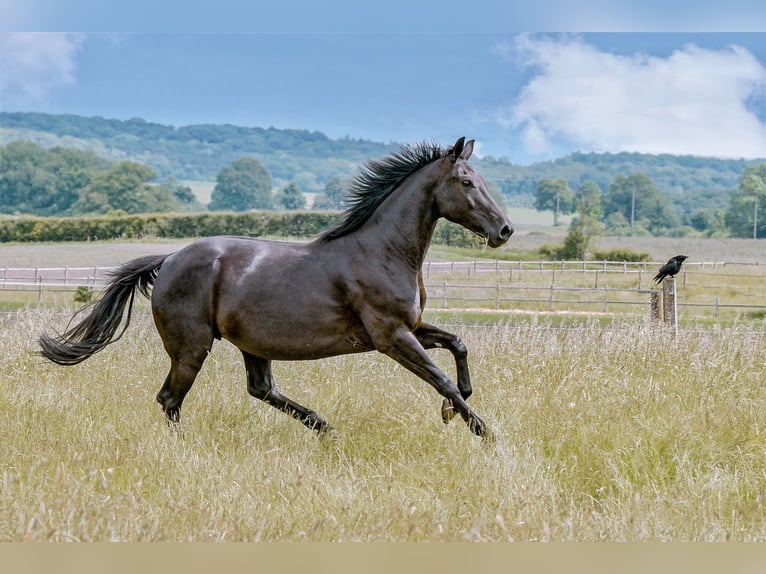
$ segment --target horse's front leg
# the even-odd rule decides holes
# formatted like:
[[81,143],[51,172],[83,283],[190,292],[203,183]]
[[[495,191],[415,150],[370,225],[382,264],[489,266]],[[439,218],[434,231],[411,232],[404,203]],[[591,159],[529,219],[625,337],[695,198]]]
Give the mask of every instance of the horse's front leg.
[[377,350],[387,355],[430,384],[443,396],[462,417],[474,433],[486,439],[491,438],[491,433],[482,419],[469,407],[457,385],[433,362],[414,333],[402,325],[401,327],[389,332],[387,336],[379,333],[373,337]]
[[[467,356],[468,352],[466,346],[458,336],[440,329],[428,323],[422,323],[414,333],[416,337],[424,349],[443,348],[451,352],[456,363],[457,383],[462,397],[467,400],[472,393]],[[455,415],[454,407],[450,400],[445,398],[442,404],[441,413],[443,421],[446,425]]]

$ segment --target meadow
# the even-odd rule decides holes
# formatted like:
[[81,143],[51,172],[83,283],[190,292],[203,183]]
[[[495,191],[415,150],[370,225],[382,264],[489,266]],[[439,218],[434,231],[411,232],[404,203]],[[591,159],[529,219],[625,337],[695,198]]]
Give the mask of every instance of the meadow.
[[[766,541],[766,325],[761,317],[682,321],[678,336],[641,315],[598,318],[521,314],[474,315],[439,311],[433,300],[426,318],[459,334],[468,347],[475,391],[469,402],[494,431],[496,442],[483,443],[458,418],[445,427],[439,414],[441,399],[428,385],[377,353],[274,365],[277,384],[285,394],[322,414],[339,431],[335,440],[321,440],[292,419],[247,395],[241,358],[230,344],[217,342],[184,405],[181,434],[170,431],[154,398],[169,365],[144,300],[138,303],[134,320],[123,339],[79,366],[58,367],[36,356],[36,339],[43,330],[64,328],[75,307],[69,294],[45,298],[43,305],[16,301],[0,318],[0,541]],[[173,251],[185,242],[3,245],[0,266],[114,265],[141,254]],[[765,262],[758,242],[714,240],[685,245],[676,239],[645,240],[657,261],[688,247],[703,255],[696,260]],[[523,245],[552,240],[560,231],[529,226],[511,240]],[[732,287],[740,298],[763,297],[758,265],[754,277]],[[691,273],[682,298],[702,297],[698,281],[709,275]],[[437,363],[454,376],[454,361],[446,351],[431,351]],[[434,259],[460,258],[454,251],[433,249]]]
[[[475,393],[469,401],[495,432],[496,442],[484,444],[457,419],[445,427],[439,416],[440,399],[430,387],[381,355],[375,353],[309,362],[276,363],[275,376],[282,392],[324,415],[340,433],[334,440],[322,440],[289,417],[247,396],[239,354],[227,343],[216,344],[185,404],[182,419],[183,436],[169,430],[154,399],[169,364],[144,306],[122,340],[79,366],[66,368],[44,362],[34,354],[36,335],[52,326],[63,328],[71,308],[28,308],[4,317],[0,342],[0,540],[191,541],[766,541],[766,347],[763,327],[725,327],[682,330],[677,338],[651,324],[587,322],[556,328],[544,321],[502,321],[489,326],[452,325],[469,347]],[[455,371],[450,355],[441,350],[432,354],[449,374]]]

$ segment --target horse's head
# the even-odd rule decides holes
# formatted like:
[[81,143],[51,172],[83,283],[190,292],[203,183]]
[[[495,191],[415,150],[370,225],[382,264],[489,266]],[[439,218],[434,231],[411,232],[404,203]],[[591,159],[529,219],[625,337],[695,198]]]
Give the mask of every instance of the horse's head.
[[499,247],[509,239],[513,232],[512,224],[497,204],[488,190],[484,178],[469,165],[468,160],[473,150],[474,140],[465,141],[461,136],[443,160],[448,173],[434,191],[439,215],[472,231],[485,238],[490,247]]

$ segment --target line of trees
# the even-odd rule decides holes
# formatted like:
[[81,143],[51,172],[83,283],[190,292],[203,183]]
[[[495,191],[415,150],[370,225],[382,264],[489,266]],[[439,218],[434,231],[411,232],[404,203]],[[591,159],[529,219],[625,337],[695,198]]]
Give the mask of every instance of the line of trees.
[[131,161],[110,162],[89,151],[59,147],[46,149],[28,141],[15,141],[0,147],[0,213],[46,216],[74,216],[117,213],[135,214],[142,213],[187,212],[264,209],[300,210],[306,208],[306,198],[295,181],[274,192],[270,172],[257,160],[250,157],[242,157],[219,170],[210,204],[207,208],[196,199],[191,188],[178,182],[171,176],[158,181],[157,173],[145,165]]
[[131,161],[109,162],[91,152],[61,147],[45,149],[31,142],[15,141],[0,147],[0,213],[13,214],[28,214],[44,216],[65,215],[104,214],[111,212],[137,213],[179,211],[199,211],[205,209],[196,199],[190,188],[181,184],[171,177],[155,183],[157,174],[145,165]]
[[[92,214],[222,211],[275,210],[300,210],[306,208],[306,198],[297,181],[290,181],[275,192],[271,173],[260,161],[251,156],[240,157],[219,170],[209,206],[200,205],[189,187],[169,177],[159,181],[156,172],[145,165],[131,161],[108,161],[89,151],[59,147],[47,149],[31,142],[18,140],[0,147],[0,213],[46,216],[76,216]],[[750,163],[743,168],[738,188],[729,192],[729,205],[725,208],[698,207],[679,216],[669,194],[659,190],[651,178],[642,173],[615,174],[605,191],[594,181],[586,181],[574,192],[564,178],[544,178],[538,181],[534,201],[535,209],[553,212],[554,224],[558,225],[562,214],[576,214],[571,226],[584,236],[571,239],[573,245],[581,245],[585,238],[594,238],[603,233],[614,235],[685,235],[697,233],[707,236],[766,237],[766,163]],[[313,207],[317,209],[343,209],[347,180],[335,175],[324,187],[324,192],[316,195]],[[503,196],[494,182],[489,182],[491,190],[502,203]]]
[[653,181],[641,172],[628,175],[618,174],[614,177],[605,192],[593,181],[584,182],[575,192],[563,178],[539,180],[534,198],[534,207],[539,211],[552,211],[554,225],[560,225],[560,215],[576,214],[570,225],[570,250],[580,259],[590,241],[605,233],[612,235],[628,235],[685,236],[696,232],[708,237],[723,236],[766,238],[766,188],[766,163],[746,165],[740,178],[739,187],[731,192],[728,208],[698,208],[680,218],[669,195],[658,190]]

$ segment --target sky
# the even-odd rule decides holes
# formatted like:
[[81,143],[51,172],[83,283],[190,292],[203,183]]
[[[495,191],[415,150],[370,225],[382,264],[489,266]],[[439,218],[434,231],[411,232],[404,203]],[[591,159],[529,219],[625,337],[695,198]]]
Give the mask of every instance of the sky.
[[[136,117],[173,126],[208,123],[312,130],[334,138],[347,136],[385,142],[437,141],[446,145],[463,135],[477,140],[477,154],[503,157],[520,164],[560,157],[573,151],[665,153],[722,157],[766,158],[766,33],[749,30],[766,9],[754,3],[740,23],[715,13],[704,0],[685,12],[672,3],[645,0],[640,10],[627,3],[589,2],[591,15],[542,0],[532,8],[513,8],[513,2],[473,2],[470,9],[431,0],[409,2],[369,0],[250,2],[219,0],[214,11],[194,2],[100,1],[0,0],[0,111],[32,111],[127,119]],[[727,14],[737,13],[743,2],[733,1]],[[718,30],[728,27],[745,31],[734,33]]]

